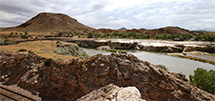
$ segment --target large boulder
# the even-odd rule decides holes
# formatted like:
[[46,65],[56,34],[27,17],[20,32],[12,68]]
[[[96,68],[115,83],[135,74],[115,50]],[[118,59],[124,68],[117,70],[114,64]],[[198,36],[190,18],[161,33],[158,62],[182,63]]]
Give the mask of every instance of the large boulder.
[[1,73],[0,75],[4,82],[8,84],[16,84],[21,87],[41,96],[43,100],[76,100],[81,97],[89,93],[94,90],[98,89],[107,85],[111,83],[120,87],[135,86],[139,90],[141,94],[141,98],[148,100],[215,100],[214,96],[196,87],[190,83],[184,78],[183,74],[178,74],[170,73],[146,61],[142,61],[138,59],[138,58],[131,54],[127,54],[113,53],[111,55],[95,56],[85,59],[68,59],[62,62],[52,61],[49,66],[45,66],[44,63],[45,59],[41,57],[30,51],[29,53],[23,54],[15,54],[4,52],[0,52],[0,65]]
[[142,99],[141,100],[141,95],[139,91],[136,87],[128,86],[130,87],[119,87],[113,84],[109,84],[109,85],[104,86],[106,87],[102,87],[99,89],[95,90],[84,96],[83,96],[76,101],[105,101],[103,100],[108,101],[146,101]]

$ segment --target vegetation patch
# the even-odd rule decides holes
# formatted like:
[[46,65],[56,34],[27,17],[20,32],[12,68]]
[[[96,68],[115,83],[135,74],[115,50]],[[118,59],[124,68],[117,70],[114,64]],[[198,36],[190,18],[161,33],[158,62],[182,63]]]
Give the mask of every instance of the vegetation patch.
[[20,49],[18,50],[19,52],[28,51],[26,49]]
[[80,56],[80,53],[78,51],[79,48],[75,46],[68,46],[64,47],[58,47],[54,49],[53,48],[53,52],[58,53],[56,54],[66,55],[79,56]]
[[213,61],[208,60],[194,57],[191,57],[179,55],[179,57],[186,58],[197,61],[200,61],[206,63],[204,62],[208,63],[213,64],[215,65],[215,62]]
[[90,56],[84,51],[83,51],[81,55],[82,56],[86,57],[86,58]]
[[122,50],[111,49],[108,49],[104,51],[115,52],[123,53],[127,54],[127,52]]
[[194,71],[194,75],[189,75],[190,82],[199,88],[208,92],[209,93],[213,94],[214,96],[215,92],[215,85],[214,87],[215,83],[215,70],[211,70],[207,71],[207,70],[202,68],[198,68]]
[[215,57],[215,53],[210,53],[209,55],[213,56],[214,57]]
[[157,66],[167,71],[169,70],[163,65],[155,65]]
[[61,47],[57,45],[57,46],[54,50],[53,48],[53,52],[57,53],[58,54],[65,55],[69,55],[78,57],[79,56],[89,57],[89,56],[84,50],[81,54],[79,51],[79,47],[77,46],[72,46],[74,45]]
[[51,58],[49,58],[45,60],[44,65],[46,66],[50,66],[50,64],[53,59]]
[[99,56],[102,56],[104,54],[101,53],[99,53],[95,55]]

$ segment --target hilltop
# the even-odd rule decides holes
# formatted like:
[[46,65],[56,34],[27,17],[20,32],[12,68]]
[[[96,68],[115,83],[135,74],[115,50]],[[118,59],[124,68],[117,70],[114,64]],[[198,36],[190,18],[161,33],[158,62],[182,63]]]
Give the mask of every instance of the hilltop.
[[5,28],[1,28],[2,31],[19,31],[26,32],[24,31],[33,32],[57,32],[61,31],[72,32],[83,32],[81,33],[88,32],[93,30],[95,29],[84,25],[80,23],[75,19],[72,18],[67,15],[58,13],[39,13],[39,14],[32,18],[26,22],[20,25],[15,27]]

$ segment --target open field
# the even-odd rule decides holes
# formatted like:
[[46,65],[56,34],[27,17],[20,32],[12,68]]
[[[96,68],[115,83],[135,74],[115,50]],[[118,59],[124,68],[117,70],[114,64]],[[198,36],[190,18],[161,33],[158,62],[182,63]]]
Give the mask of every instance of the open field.
[[56,44],[57,46],[56,41],[31,41],[29,42],[25,42],[17,44],[2,46],[0,46],[0,50],[3,51],[9,51],[18,52],[19,49],[26,49],[27,51],[31,50],[35,52],[37,54],[43,57],[48,58],[60,58],[64,59],[69,58],[77,58],[73,56],[63,55],[61,55],[57,54],[52,51],[56,46]]

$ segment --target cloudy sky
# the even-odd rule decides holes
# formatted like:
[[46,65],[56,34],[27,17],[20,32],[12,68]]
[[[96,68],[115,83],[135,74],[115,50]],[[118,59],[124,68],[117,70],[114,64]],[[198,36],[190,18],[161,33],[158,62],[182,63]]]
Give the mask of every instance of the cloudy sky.
[[193,30],[204,30],[215,31],[215,0],[0,0],[0,27],[8,27],[20,25],[20,24],[25,22],[35,16],[39,13],[44,12],[63,13],[68,15],[73,18],[77,19],[79,22],[91,27],[98,28],[106,28],[117,29],[123,27],[129,28],[130,29],[135,28],[137,29],[142,28],[151,29],[169,26],[177,26],[188,29]]

